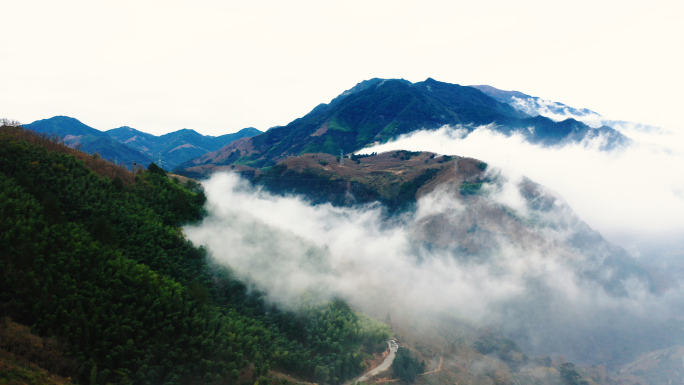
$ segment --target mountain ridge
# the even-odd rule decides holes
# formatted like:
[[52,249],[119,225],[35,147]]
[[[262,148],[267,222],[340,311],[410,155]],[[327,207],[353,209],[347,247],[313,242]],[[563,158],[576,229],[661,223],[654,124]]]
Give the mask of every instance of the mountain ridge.
[[212,164],[216,166],[240,164],[258,168],[274,164],[289,156],[320,152],[334,155],[353,152],[375,143],[380,143],[417,130],[438,128],[445,125],[460,125],[471,131],[477,126],[492,124],[494,129],[505,134],[520,133],[531,142],[551,146],[608,133],[610,145],[622,143],[624,138],[610,127],[593,128],[575,120],[557,122],[545,117],[534,117],[490,96],[476,88],[441,82],[429,78],[422,82],[412,83],[402,79],[384,79],[375,78],[361,82],[340,94],[328,104],[320,104],[305,116],[294,120],[287,125],[272,128],[264,133],[239,142],[234,142],[218,150],[181,164],[179,169]]
[[55,134],[62,138],[66,144],[72,147],[78,147],[89,153],[96,153],[105,158],[130,167],[134,165],[146,165],[162,158],[161,167],[168,170],[174,169],[178,164],[222,147],[235,140],[260,133],[256,128],[251,127],[242,129],[238,132],[219,136],[202,135],[193,130],[186,128],[158,136],[151,134],[126,126],[119,127],[105,131],[101,131],[86,125],[75,118],[64,116],[57,116],[51,118],[39,120],[23,126],[34,131],[42,133]]

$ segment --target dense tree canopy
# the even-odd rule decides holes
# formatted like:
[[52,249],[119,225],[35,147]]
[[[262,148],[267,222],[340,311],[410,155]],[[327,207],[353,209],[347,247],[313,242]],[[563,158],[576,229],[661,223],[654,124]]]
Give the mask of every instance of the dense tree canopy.
[[396,356],[392,364],[392,369],[395,377],[405,384],[409,384],[413,383],[418,375],[425,372],[425,362],[418,362],[416,358],[412,355],[410,350],[404,347],[399,347],[396,353]]
[[248,292],[244,283],[234,278],[228,267],[211,264],[204,249],[194,245],[183,236],[181,225],[202,219],[206,199],[200,185],[192,182],[185,185],[168,177],[156,164],[134,174],[98,159],[84,158],[48,139],[35,137],[18,127],[0,128],[0,311],[42,336],[56,338],[64,344],[67,358],[76,363],[69,368],[81,383],[189,384],[196,383],[252,383],[273,368],[305,379],[337,384],[363,371],[363,354],[382,347],[390,333],[387,327],[356,313],[341,300],[311,306],[299,312],[286,312],[264,301],[258,292]]

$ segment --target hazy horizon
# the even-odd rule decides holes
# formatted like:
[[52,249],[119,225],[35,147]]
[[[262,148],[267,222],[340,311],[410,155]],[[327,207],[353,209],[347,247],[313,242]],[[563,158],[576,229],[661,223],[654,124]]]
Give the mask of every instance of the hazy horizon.
[[0,82],[3,86],[0,116],[26,123],[59,115],[72,116],[99,130],[128,126],[157,135],[186,128],[214,137],[251,126],[263,130],[291,122],[361,81],[375,77],[402,78],[415,82],[429,78],[462,85],[485,84],[504,90],[515,90],[578,108],[588,108],[607,117],[655,125],[676,131],[683,129],[678,116],[684,79],[679,73],[684,63],[676,48],[684,38],[684,5],[676,1],[661,1],[644,4],[577,2],[569,6],[536,2],[444,3],[399,4],[395,2],[363,2],[328,3],[310,2],[245,4],[214,2],[190,5],[181,2],[95,3],[84,1],[53,2],[39,0],[22,2],[5,2],[0,6],[8,32],[0,40],[8,59],[0,63]]

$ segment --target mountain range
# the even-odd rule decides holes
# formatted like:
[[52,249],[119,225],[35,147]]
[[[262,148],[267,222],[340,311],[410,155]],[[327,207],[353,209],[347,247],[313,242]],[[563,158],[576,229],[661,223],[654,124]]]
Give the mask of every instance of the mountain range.
[[131,168],[135,164],[145,166],[153,162],[161,163],[161,167],[167,170],[172,170],[182,163],[211,151],[214,151],[238,139],[258,134],[262,132],[254,128],[245,128],[235,133],[218,136],[206,136],[189,129],[184,129],[158,136],[147,133],[125,126],[105,131],[101,131],[86,125],[74,118],[65,116],[56,116],[51,118],[37,121],[23,126],[39,133],[58,135],[69,147],[77,147],[88,153],[98,153],[101,157]]
[[551,119],[555,121],[561,121],[571,118],[581,122],[593,128],[599,128],[607,126],[617,129],[627,127],[645,132],[662,131],[662,128],[645,124],[614,119],[610,119],[594,111],[584,108],[575,108],[562,103],[528,95],[518,91],[504,91],[488,85],[472,85],[471,87],[476,88],[491,97],[501,102],[508,104],[517,110],[533,116],[543,116]]
[[257,168],[274,164],[289,156],[321,152],[335,155],[351,153],[374,144],[382,143],[413,131],[436,129],[444,125],[461,126],[470,132],[483,125],[493,125],[494,129],[507,135],[520,132],[529,142],[550,146],[579,141],[600,135],[606,137],[606,148],[626,143],[628,139],[609,126],[591,127],[572,118],[558,122],[540,115],[532,116],[509,103],[499,100],[477,88],[441,82],[430,78],[422,82],[412,83],[405,80],[389,79],[373,79],[362,82],[338,96],[328,104],[320,104],[304,117],[295,120],[285,126],[272,128],[260,135],[236,141],[218,150],[181,164],[180,168],[191,168],[196,173],[209,166],[239,164]]
[[[529,180],[510,181],[477,159],[423,152],[400,151],[358,156],[355,151],[416,131],[436,129],[444,125],[460,126],[469,134],[484,124],[505,135],[519,134],[532,143],[552,147],[603,135],[607,149],[630,141],[610,126],[584,123],[596,114],[513,91],[502,91],[489,86],[463,86],[430,80],[414,83],[399,79],[371,79],[360,83],[293,122],[261,132],[252,128],[217,137],[205,136],[187,128],[158,137],[126,126],[102,132],[64,115],[37,121],[23,127],[59,137],[66,144],[126,165],[144,165],[163,159],[160,165],[199,179],[224,168],[242,172],[256,190],[274,200],[295,195],[316,207],[372,212],[381,205],[383,227],[404,229],[414,271],[437,264],[450,282],[468,281],[474,273],[490,272],[482,278],[498,284],[520,268],[519,295],[508,286],[511,301],[492,301],[491,311],[501,316],[500,331],[517,340],[525,351],[546,356],[530,360],[513,341],[497,337],[494,345],[490,333],[447,314],[461,309],[444,307],[440,327],[416,328],[401,317],[417,310],[405,297],[360,310],[389,323],[422,358],[432,362],[441,383],[580,383],[574,368],[548,355],[565,352],[587,364],[601,363],[635,376],[652,376],[646,371],[665,362],[650,356],[633,361],[640,352],[680,357],[684,338],[680,321],[651,318],[649,314],[633,314],[619,306],[638,287],[654,298],[666,291],[669,282],[589,227],[558,196]],[[0,305],[44,335],[69,336],[80,382],[148,383],[159,378],[174,383],[276,383],[259,377],[272,369],[320,383],[341,384],[357,375],[390,335],[384,325],[363,334],[365,318],[353,314],[347,303],[331,302],[330,308],[306,317],[290,315],[248,297],[237,266],[224,271],[212,265],[222,248],[193,248],[197,242],[180,227],[206,216],[207,224],[219,223],[216,214],[202,210],[207,196],[197,183],[169,177],[153,164],[137,175],[98,159],[48,141],[5,126],[0,177],[11,199],[3,201],[7,234],[14,232],[22,236],[3,238],[12,258],[3,257],[15,281],[3,280]],[[274,225],[259,222],[258,213],[250,206],[245,230],[247,249],[231,248],[228,253],[267,250],[247,258],[266,274],[250,276],[246,284],[264,288],[278,277],[288,279],[288,253],[275,246],[282,235],[294,247],[311,234],[279,233]],[[354,249],[340,253],[333,245],[312,245],[294,273],[308,273],[312,261],[343,275],[339,266],[325,266],[334,254],[344,255],[344,266],[352,266]],[[591,293],[615,308],[590,305],[578,310],[564,299],[573,290]],[[85,299],[73,302],[72,276],[99,289],[78,294]],[[379,280],[383,287],[411,288],[415,276]],[[69,256],[62,271],[47,263],[58,253]],[[102,328],[122,307],[124,301],[131,309],[110,327]],[[477,296],[488,289],[484,284],[474,292],[452,291],[449,296]],[[27,261],[37,255],[38,279]],[[186,296],[166,303],[173,290]],[[433,300],[452,301],[435,291]],[[84,241],[93,252],[78,252]],[[115,325],[138,325],[120,332]],[[75,252],[61,252],[71,241]],[[229,220],[240,223],[239,210]],[[352,211],[340,211],[333,215],[351,216]],[[304,220],[292,210],[287,217]],[[384,234],[363,229],[379,239]],[[514,201],[504,199],[504,193],[515,196]],[[169,277],[160,288],[160,276]],[[363,296],[372,296],[371,284]],[[27,209],[15,210],[27,201]]]
[[161,163],[162,168],[201,177],[225,166],[257,168],[272,165],[290,156],[308,153],[348,154],[378,143],[383,143],[414,131],[436,129],[444,125],[459,126],[470,132],[483,125],[491,125],[496,130],[507,135],[518,133],[530,142],[546,146],[560,145],[602,135],[606,140],[604,147],[610,148],[627,143],[628,139],[609,126],[598,124],[600,115],[585,109],[575,109],[559,103],[551,102],[516,91],[502,91],[490,86],[464,86],[436,81],[430,78],[422,82],[412,83],[402,79],[373,79],[363,81],[342,93],[328,103],[319,104],[310,113],[283,126],[272,127],[265,132],[252,128],[245,128],[235,133],[218,136],[206,136],[185,128],[159,137],[127,126],[99,132],[74,118],[59,116],[30,123],[24,126],[38,132],[58,135],[66,144],[128,166],[135,164],[144,165],[154,162]]

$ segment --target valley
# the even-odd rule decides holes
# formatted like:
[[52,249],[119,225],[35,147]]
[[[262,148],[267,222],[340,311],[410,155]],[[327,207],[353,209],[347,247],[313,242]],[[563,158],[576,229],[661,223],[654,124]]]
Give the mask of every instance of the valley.
[[[159,384],[344,384],[359,383],[452,384],[659,384],[682,380],[681,353],[684,338],[678,277],[611,241],[581,217],[561,195],[533,179],[466,153],[403,149],[375,150],[419,136],[447,132],[446,139],[454,142],[487,134],[549,152],[585,147],[604,155],[631,149],[633,141],[592,112],[486,86],[467,87],[429,79],[415,83],[397,79],[366,79],[302,117],[262,132],[252,128],[218,136],[205,136],[187,128],[157,137],[126,126],[106,131],[96,130],[71,117],[59,116],[24,125],[6,124],[0,129],[1,236],[0,331],[1,380],[22,383]],[[402,341],[373,371],[390,339]]]

